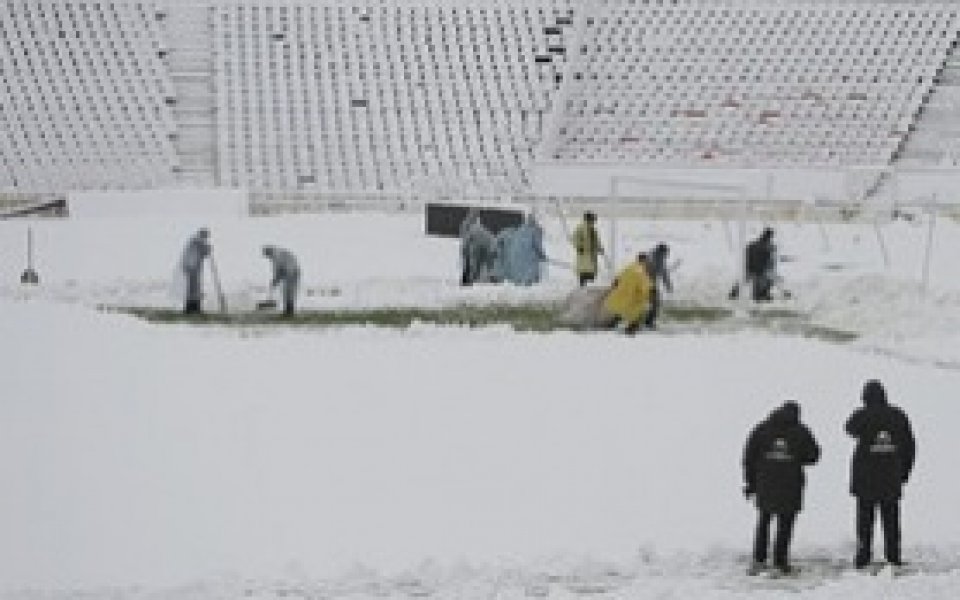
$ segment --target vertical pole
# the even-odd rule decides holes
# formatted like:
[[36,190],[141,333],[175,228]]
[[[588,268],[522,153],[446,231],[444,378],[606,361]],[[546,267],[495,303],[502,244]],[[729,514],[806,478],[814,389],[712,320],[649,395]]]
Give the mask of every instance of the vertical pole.
[[826,229],[823,223],[821,218],[817,215],[816,219],[819,231],[821,235],[822,247],[823,250],[829,252],[831,248],[830,240]]
[[39,284],[39,277],[34,269],[33,250],[34,244],[32,227],[28,226],[27,231],[27,246],[26,250],[27,256],[27,265],[21,276],[20,280],[21,284],[30,285],[35,285]]
[[745,196],[743,197],[741,205],[740,217],[738,225],[738,254],[735,259],[739,261],[737,271],[740,276],[740,281],[746,281],[745,248],[746,250],[746,220],[748,209],[748,202]]
[[215,260],[212,251],[209,256],[209,260],[215,291],[217,295],[218,306],[221,313],[227,313],[227,306]]
[[612,279],[614,275],[614,265],[618,264],[617,261],[617,217],[615,212],[611,214],[610,229],[610,247],[609,258],[607,261],[607,268],[611,278]]
[[728,250],[732,252],[735,251],[733,236],[730,229],[730,224],[728,219],[724,218],[722,220],[724,235],[726,242],[727,242]]
[[[614,275],[613,271],[616,260],[617,231],[616,224],[615,210],[611,210],[610,232],[610,238],[608,252],[604,255],[607,257],[605,261],[609,275],[612,279]],[[610,203],[616,208],[616,201],[619,195],[619,176],[613,176],[611,179],[611,186]]]
[[929,275],[932,253],[933,240],[936,217],[936,209],[935,202],[937,195],[936,193],[931,196],[931,204],[929,207],[929,222],[927,239],[922,274],[922,280],[921,291],[925,295],[929,288]]
[[729,251],[735,252],[733,236],[731,231],[730,224],[731,217],[729,208],[733,203],[726,203],[721,207],[720,201],[718,199],[714,206],[718,216],[723,226],[724,237]]
[[33,270],[33,238],[32,227],[28,227],[27,238],[27,265],[28,269]]
[[893,184],[890,188],[891,192],[893,209],[899,212],[900,200],[900,179],[898,170],[892,170]]
[[559,218],[568,244],[572,241],[572,231],[569,226],[568,222],[563,211],[563,207],[561,206],[559,198],[555,197],[553,199],[557,212]]
[[889,270],[890,264],[890,259],[887,247],[879,225],[879,218],[875,217],[873,226],[876,235],[883,259],[885,268]]
[[816,206],[816,202],[814,201],[813,216],[818,228],[821,237],[822,247],[822,251],[830,251],[831,247],[830,240],[822,219]]

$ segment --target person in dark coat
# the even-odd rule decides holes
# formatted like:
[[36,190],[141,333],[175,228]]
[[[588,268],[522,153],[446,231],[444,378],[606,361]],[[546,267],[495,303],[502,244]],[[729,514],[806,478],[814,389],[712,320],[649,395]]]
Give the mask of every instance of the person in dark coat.
[[201,312],[203,291],[202,275],[204,260],[210,256],[212,249],[209,239],[210,235],[209,229],[201,228],[189,239],[182,253],[179,266],[185,281],[185,295],[183,313],[188,314],[196,314]]
[[767,226],[758,238],[747,245],[745,255],[745,270],[746,280],[752,284],[752,299],[756,302],[766,302],[772,300],[771,292],[776,276],[776,247],[773,243],[773,230]]
[[659,315],[659,311],[662,300],[661,283],[666,292],[672,292],[672,284],[668,267],[666,261],[669,254],[669,247],[664,243],[660,243],[647,254],[647,268],[653,287],[650,299],[650,307],[646,316],[644,325],[652,329],[656,327],[656,321]]
[[295,313],[295,302],[300,280],[300,268],[297,260],[293,253],[286,249],[267,244],[262,250],[263,256],[272,262],[272,275],[270,286],[271,291],[280,285],[282,291],[283,305],[283,314],[290,317]]
[[789,573],[793,570],[789,561],[789,549],[796,517],[802,508],[803,489],[805,484],[804,466],[816,463],[820,456],[820,449],[810,430],[800,420],[800,406],[795,402],[786,402],[755,427],[748,437],[743,456],[744,492],[747,497],[755,496],[758,518],[754,540],[752,573],[757,573],[766,566],[769,540],[769,527],[775,515],[777,520],[777,529],[774,547],[774,567],[782,573]]
[[862,394],[863,407],[856,410],[846,422],[845,431],[857,440],[852,459],[850,492],[857,500],[856,530],[857,534],[857,551],[854,564],[858,568],[866,567],[871,561],[873,532],[876,512],[879,508],[884,535],[885,558],[891,565],[901,565],[899,502],[904,484],[908,481],[915,462],[916,443],[909,420],[903,410],[888,403],[883,385],[877,380],[870,380],[865,383]]
[[471,209],[461,224],[460,229],[461,242],[460,250],[462,266],[461,285],[468,286],[478,283],[485,283],[496,282],[496,264],[498,257],[498,247],[496,238],[482,223],[479,212]]
[[583,215],[583,220],[576,228],[571,239],[576,251],[576,268],[579,284],[582,287],[595,280],[598,268],[598,255],[606,255],[595,226],[596,214],[587,210]]

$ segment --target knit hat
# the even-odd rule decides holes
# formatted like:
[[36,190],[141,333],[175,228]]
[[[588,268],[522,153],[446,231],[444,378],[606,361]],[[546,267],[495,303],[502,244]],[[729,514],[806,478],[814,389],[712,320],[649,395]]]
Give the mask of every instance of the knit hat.
[[884,388],[880,381],[875,379],[871,379],[866,382],[863,389],[862,396],[863,403],[868,406],[879,405],[883,405],[887,403],[886,393]]

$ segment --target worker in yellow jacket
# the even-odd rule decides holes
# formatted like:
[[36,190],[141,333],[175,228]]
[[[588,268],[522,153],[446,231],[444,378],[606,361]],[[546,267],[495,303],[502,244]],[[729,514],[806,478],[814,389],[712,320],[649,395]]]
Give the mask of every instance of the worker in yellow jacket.
[[649,310],[653,287],[653,283],[648,271],[648,261],[645,253],[640,253],[636,260],[625,267],[618,275],[603,302],[603,313],[608,326],[615,327],[622,325],[626,333],[635,333],[645,321]]

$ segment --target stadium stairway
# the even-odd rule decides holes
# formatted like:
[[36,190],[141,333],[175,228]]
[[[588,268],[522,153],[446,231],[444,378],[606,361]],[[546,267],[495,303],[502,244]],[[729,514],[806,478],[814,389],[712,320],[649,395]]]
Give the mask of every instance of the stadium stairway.
[[178,158],[178,177],[181,184],[199,187],[212,187],[218,182],[215,170],[217,147],[215,78],[211,39],[212,35],[211,7],[203,4],[191,5],[177,5],[174,10],[159,9],[157,13],[161,24],[166,45],[163,56],[175,93],[170,106],[176,125],[174,144]]
[[960,36],[953,44],[934,80],[935,84],[924,99],[910,133],[898,150],[893,162],[913,166],[960,165]]
[[898,167],[939,167],[960,165],[960,34],[957,35],[933,79],[933,85],[924,95],[905,136],[901,140],[890,161],[891,168],[883,171],[864,196],[866,202],[894,193],[892,172]]

